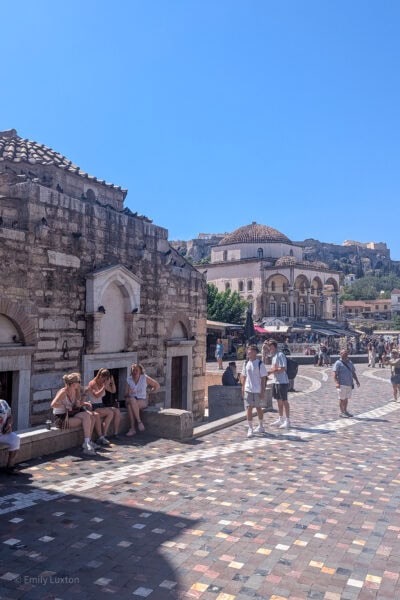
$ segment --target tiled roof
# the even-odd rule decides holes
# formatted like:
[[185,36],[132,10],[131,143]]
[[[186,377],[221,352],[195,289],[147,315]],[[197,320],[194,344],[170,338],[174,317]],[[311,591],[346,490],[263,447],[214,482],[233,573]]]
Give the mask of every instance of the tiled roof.
[[88,174],[61,154],[42,144],[19,137],[15,129],[0,132],[0,163],[8,161],[14,164],[40,165],[47,166],[54,166],[92,181],[120,191],[126,194],[127,190],[122,189],[121,187],[97,178]]
[[393,290],[392,290],[391,294],[400,294],[400,289],[395,289]]
[[241,227],[224,237],[219,243],[220,246],[239,243],[275,243],[279,242],[284,243],[291,244],[291,241],[282,233],[271,227],[254,222],[249,225]]
[[275,266],[282,266],[280,267],[289,266],[294,266],[314,268],[323,269],[329,269],[328,265],[321,261],[314,261],[300,260],[293,256],[282,256],[275,261]]

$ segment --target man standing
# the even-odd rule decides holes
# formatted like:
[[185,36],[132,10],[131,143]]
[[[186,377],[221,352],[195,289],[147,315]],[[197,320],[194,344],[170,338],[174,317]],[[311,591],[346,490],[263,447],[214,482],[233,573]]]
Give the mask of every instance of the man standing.
[[353,380],[355,381],[358,387],[360,387],[360,383],[357,376],[354,366],[351,360],[349,360],[347,350],[343,349],[340,353],[340,358],[335,363],[333,367],[333,375],[338,394],[340,413],[340,417],[344,418],[348,418],[353,416],[347,409],[349,399],[351,398],[353,386]]
[[[254,433],[264,433],[265,431],[263,424],[263,411],[261,407],[261,402],[264,398],[267,375],[267,369],[263,362],[257,358],[257,346],[251,344],[247,350],[247,356],[248,360],[244,363],[241,375],[241,382],[245,408],[247,412],[248,428],[248,432],[247,437],[252,437]],[[256,408],[259,421],[258,427],[253,431],[252,421],[253,415],[253,408]]]
[[15,469],[16,456],[20,446],[20,437],[14,432],[12,432],[12,419],[10,407],[6,401],[0,398],[0,443],[6,445],[8,448],[8,458],[6,466],[2,470],[7,474],[13,474]]
[[234,386],[239,385],[236,368],[236,364],[233,360],[232,362],[229,362],[228,366],[225,370],[222,376],[222,385],[225,386]]
[[279,418],[271,424],[277,426],[281,429],[286,429],[290,428],[290,406],[288,400],[288,393],[289,381],[286,370],[287,368],[287,361],[284,353],[278,351],[277,342],[271,338],[268,342],[268,346],[272,357],[272,364],[268,374],[272,376],[271,380],[273,384],[272,394],[273,398],[277,400],[279,416]]

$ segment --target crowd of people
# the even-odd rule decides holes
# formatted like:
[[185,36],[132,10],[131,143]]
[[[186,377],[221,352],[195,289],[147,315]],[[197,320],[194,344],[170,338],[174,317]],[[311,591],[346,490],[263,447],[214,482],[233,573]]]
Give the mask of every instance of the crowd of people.
[[[121,416],[118,400],[107,404],[103,401],[107,393],[113,395],[117,392],[115,381],[109,370],[101,367],[86,387],[82,386],[80,373],[76,372],[63,375],[64,386],[58,390],[51,404],[54,417],[54,424],[58,429],[82,428],[84,439],[82,447],[84,454],[94,455],[101,446],[110,446],[108,433],[112,425],[114,439],[118,438]],[[248,437],[265,432],[262,406],[268,379],[272,384],[272,397],[277,401],[278,418],[271,424],[281,429],[290,429],[290,406],[287,393],[293,390],[294,379],[288,378],[288,360],[284,346],[281,352],[275,339],[264,341],[262,348],[262,359],[258,358],[258,345],[249,345],[246,352],[247,358],[239,376],[234,361],[230,361],[222,376],[222,384],[229,386],[241,385],[248,426]],[[125,386],[124,396],[130,423],[130,427],[126,435],[131,437],[145,429],[140,413],[147,405],[147,389],[157,393],[160,388],[159,383],[147,375],[142,365],[136,363],[131,365]],[[390,379],[393,389],[393,401],[400,401],[400,353],[395,340],[386,340],[382,337],[365,339],[368,356],[368,367],[374,368],[377,362],[380,368],[388,367],[392,370]],[[347,409],[355,385],[360,386],[355,367],[349,356],[349,351],[346,347],[341,349],[339,358],[332,367],[339,405],[340,417],[349,419],[353,416]],[[11,408],[5,400],[0,399],[0,442],[8,448],[8,457],[3,472],[10,474],[14,473],[17,453],[20,446],[20,438],[13,430]],[[330,367],[330,352],[327,346],[321,342],[317,356],[317,365]],[[253,408],[257,413],[258,425],[253,429]],[[218,358],[218,366],[222,365],[223,352]],[[96,440],[92,439],[95,433]]]
[[[287,393],[293,389],[293,381],[288,378],[288,360],[284,345],[281,352],[275,340],[271,339],[263,343],[261,355],[263,360],[258,358],[258,345],[248,345],[247,350],[247,359],[244,363],[240,376],[238,375],[235,361],[230,361],[222,376],[222,384],[226,386],[241,385],[245,411],[247,415],[248,429],[247,436],[251,437],[256,433],[264,433],[264,429],[262,403],[264,399],[267,381],[272,382],[272,397],[277,401],[278,417],[272,424],[282,429],[290,429],[290,406]],[[339,352],[339,357],[332,366],[332,370],[339,406],[339,417],[344,418],[354,417],[347,408],[355,385],[359,388],[360,384],[353,362],[349,358],[347,343]],[[383,337],[368,342],[369,361],[368,366],[375,367],[375,362],[371,358],[372,353],[378,357],[379,366],[389,366],[391,370],[390,380],[393,388],[393,401],[400,400],[400,353],[394,341],[385,341]],[[329,347],[321,343],[316,358],[316,363],[320,366],[331,366]],[[253,409],[255,409],[259,420],[257,427],[253,429]]]

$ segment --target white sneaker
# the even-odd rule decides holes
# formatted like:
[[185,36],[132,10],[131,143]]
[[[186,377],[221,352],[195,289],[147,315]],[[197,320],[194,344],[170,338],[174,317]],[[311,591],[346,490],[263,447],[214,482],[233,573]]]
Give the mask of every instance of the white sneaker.
[[282,420],[280,416],[279,418],[271,423],[272,426],[277,426],[281,425],[283,421]]
[[247,438],[249,438],[253,437],[254,433],[253,434],[253,429],[249,427],[248,429]]
[[89,442],[90,447],[94,450],[99,450],[97,449],[101,448],[101,446],[93,441],[91,439]]
[[83,453],[87,455],[95,455],[96,453],[95,451],[92,447],[90,443],[85,443],[85,441],[82,445]]
[[263,425],[264,424],[259,424],[254,431],[254,433],[265,433],[265,429]]
[[280,425],[279,424],[279,429],[289,429],[290,427],[290,420],[288,419],[284,419]]

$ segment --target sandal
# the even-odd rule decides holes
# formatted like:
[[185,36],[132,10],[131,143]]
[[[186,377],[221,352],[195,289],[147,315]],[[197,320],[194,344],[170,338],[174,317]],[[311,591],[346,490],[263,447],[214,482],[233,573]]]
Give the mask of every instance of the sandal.
[[145,429],[145,428],[142,422],[140,420],[138,423],[138,427],[139,431],[143,432]]
[[136,434],[136,430],[133,428],[131,428],[126,434],[127,437],[131,437],[135,435]]

